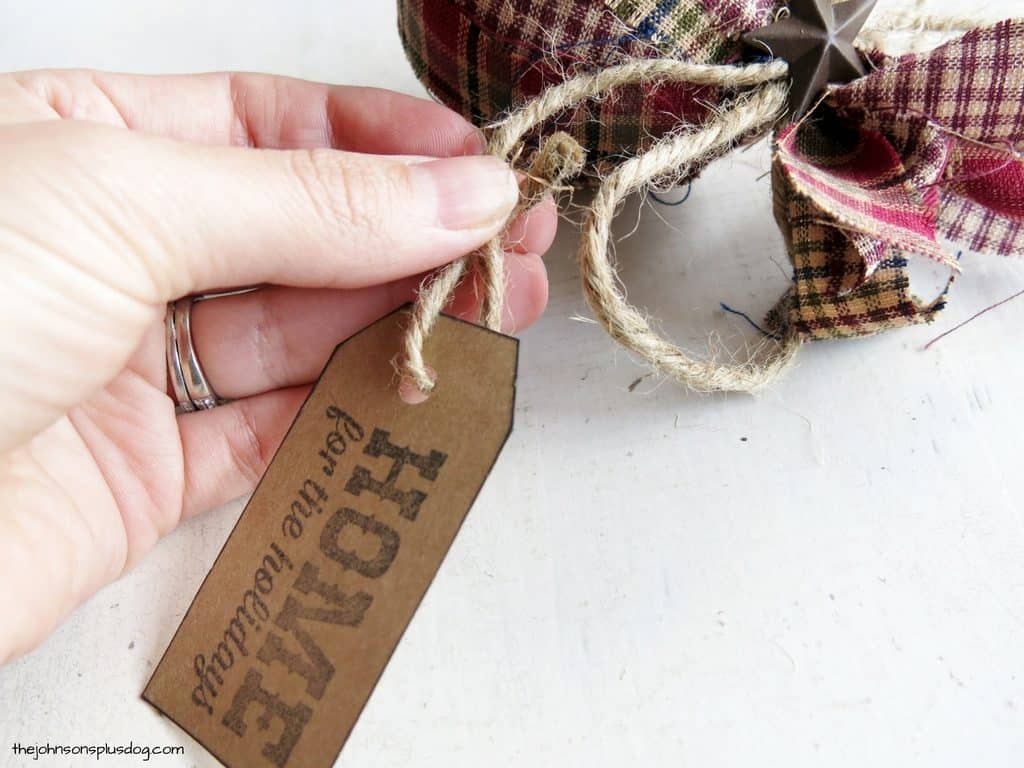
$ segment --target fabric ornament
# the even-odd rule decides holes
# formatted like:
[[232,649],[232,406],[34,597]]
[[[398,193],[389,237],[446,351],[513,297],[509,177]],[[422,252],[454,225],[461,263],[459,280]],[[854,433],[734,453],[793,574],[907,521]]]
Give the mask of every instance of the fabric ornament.
[[[829,11],[828,0],[793,0],[789,7],[775,0],[398,0],[400,34],[417,76],[438,99],[490,131],[490,152],[514,163],[530,158],[529,185],[517,214],[582,171],[597,189],[583,226],[579,257],[583,289],[599,323],[613,336],[658,371],[696,390],[754,391],[773,380],[806,340],[864,336],[933,319],[946,305],[947,295],[923,304],[911,293],[907,260],[917,256],[931,258],[959,274],[956,252],[945,243],[983,253],[1022,255],[1024,247],[1024,19],[971,29],[930,51],[888,57],[871,44],[879,30],[864,29],[856,44],[866,76],[828,86],[805,115],[792,115],[789,84],[806,62],[789,65],[750,44],[757,30],[788,17]],[[609,254],[610,224],[624,198],[651,185],[691,180],[712,160],[774,131],[772,178],[774,210],[793,268],[793,285],[767,317],[775,341],[738,364],[696,359],[655,332],[640,311],[625,302]],[[443,270],[421,292],[408,331],[403,371],[425,393],[434,385],[421,351],[423,342],[457,282],[471,269],[479,272],[484,289],[483,323],[498,328],[503,286],[500,240]],[[916,14],[905,27],[958,32],[966,23]],[[864,17],[871,7],[836,9]]]

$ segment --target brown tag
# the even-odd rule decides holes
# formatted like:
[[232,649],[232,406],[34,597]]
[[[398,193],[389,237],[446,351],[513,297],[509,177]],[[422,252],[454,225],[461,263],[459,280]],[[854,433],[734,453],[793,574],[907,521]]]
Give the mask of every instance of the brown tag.
[[427,402],[410,406],[399,399],[391,360],[400,348],[404,315],[401,311],[385,317],[339,346],[301,411],[199,591],[142,696],[187,731],[227,766],[332,766],[443,559],[510,432],[513,417],[518,341],[455,319],[441,317],[426,346],[426,356],[438,373],[437,387]]

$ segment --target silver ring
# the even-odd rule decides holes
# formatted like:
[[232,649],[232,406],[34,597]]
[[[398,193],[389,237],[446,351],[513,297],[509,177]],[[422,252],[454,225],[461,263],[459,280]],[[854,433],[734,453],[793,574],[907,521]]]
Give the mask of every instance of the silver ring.
[[206,377],[195,350],[191,328],[191,315],[193,305],[202,301],[248,293],[258,290],[257,286],[246,288],[216,292],[186,297],[169,303],[165,319],[167,364],[171,388],[177,403],[177,412],[184,413],[211,409],[227,402],[216,394]]
[[186,297],[169,304],[166,319],[167,345],[167,358],[171,384],[180,412],[190,412],[214,408],[223,402],[214,392],[205,375],[195,350],[191,329],[191,311],[196,299],[192,297]]

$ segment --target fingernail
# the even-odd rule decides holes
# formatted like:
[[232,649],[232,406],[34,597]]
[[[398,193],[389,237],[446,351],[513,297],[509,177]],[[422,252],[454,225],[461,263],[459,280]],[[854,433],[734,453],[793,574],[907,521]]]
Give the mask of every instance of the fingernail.
[[411,166],[409,170],[418,193],[425,200],[434,200],[437,224],[445,229],[458,230],[491,228],[505,221],[510,214],[518,198],[519,191],[514,174],[506,164],[491,156],[472,156],[442,159]]

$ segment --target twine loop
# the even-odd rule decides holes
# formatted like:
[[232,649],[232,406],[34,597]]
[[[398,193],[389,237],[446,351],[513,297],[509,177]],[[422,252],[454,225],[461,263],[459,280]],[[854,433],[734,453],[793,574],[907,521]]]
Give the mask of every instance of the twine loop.
[[[512,163],[522,153],[524,137],[558,114],[587,100],[601,98],[617,87],[629,84],[673,82],[723,87],[739,93],[708,120],[691,130],[684,126],[653,144],[648,150],[625,161],[603,179],[585,218],[578,256],[583,290],[598,321],[613,338],[649,362],[654,369],[697,391],[755,391],[769,382],[790,362],[801,341],[789,332],[762,354],[755,350],[746,360],[730,363],[696,359],[654,331],[641,312],[625,300],[609,255],[612,222],[625,197],[657,181],[686,174],[689,168],[725,153],[745,139],[767,133],[786,108],[788,65],[781,61],[740,66],[694,64],[673,59],[650,59],[627,62],[567,80],[550,88],[493,126],[487,152]],[[505,288],[502,240],[498,235],[478,251],[443,268],[422,288],[406,331],[400,373],[426,395],[434,388],[434,380],[423,357],[423,345],[440,313],[468,269],[477,269],[483,289],[481,320],[490,329],[499,329]],[[571,136],[557,132],[545,140],[534,155],[520,199],[510,221],[536,205],[544,195],[582,172],[587,154]]]

